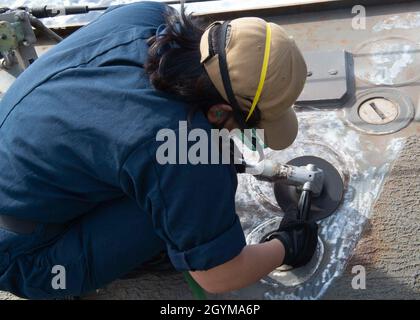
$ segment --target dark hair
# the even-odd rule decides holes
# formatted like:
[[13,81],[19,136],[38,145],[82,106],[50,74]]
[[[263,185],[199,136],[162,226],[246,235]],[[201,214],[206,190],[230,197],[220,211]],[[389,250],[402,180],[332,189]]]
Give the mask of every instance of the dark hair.
[[199,47],[201,38],[208,24],[201,19],[185,13],[185,7],[183,3],[181,5],[181,14],[169,7],[165,15],[166,27],[165,33],[159,36],[154,36],[149,39],[149,56],[146,65],[146,70],[149,75],[152,84],[156,89],[173,94],[180,97],[192,106],[194,111],[200,110],[206,113],[212,105],[220,103],[226,103],[213,84],[208,76],[204,67],[200,62],[201,56]]
[[[210,23],[201,18],[192,16],[192,14],[186,14],[184,3],[182,0],[180,13],[169,6],[165,14],[166,30],[158,36],[153,36],[148,41],[149,47],[149,55],[145,67],[153,86],[157,89],[177,96],[181,98],[191,105],[191,111],[190,115],[199,110],[206,113],[211,106],[221,103],[227,103],[214,86],[201,62],[200,45],[201,38],[205,30]],[[261,114],[257,108],[250,120],[248,125],[255,127]],[[212,46],[217,46],[214,42]]]

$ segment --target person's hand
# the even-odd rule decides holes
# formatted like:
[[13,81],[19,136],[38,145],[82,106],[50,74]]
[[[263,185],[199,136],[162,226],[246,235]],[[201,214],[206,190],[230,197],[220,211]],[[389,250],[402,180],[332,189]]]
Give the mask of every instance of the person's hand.
[[310,261],[314,254],[317,246],[318,236],[318,225],[314,222],[301,221],[297,219],[297,209],[293,208],[287,210],[278,230],[271,234],[265,241],[269,241],[273,239],[277,239],[282,242],[282,243],[285,248],[285,255],[283,264],[297,268],[305,265]]

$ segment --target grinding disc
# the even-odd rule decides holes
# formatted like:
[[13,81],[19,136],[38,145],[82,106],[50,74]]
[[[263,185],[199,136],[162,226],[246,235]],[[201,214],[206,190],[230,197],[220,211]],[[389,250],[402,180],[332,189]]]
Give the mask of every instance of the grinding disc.
[[[342,200],[344,192],[344,183],[338,171],[328,162],[320,158],[312,156],[303,156],[292,160],[287,164],[294,166],[305,166],[309,164],[313,164],[324,172],[324,183],[322,191],[318,197],[312,196],[311,207],[308,219],[311,221],[318,221],[327,218],[335,212],[339,206]],[[274,193],[277,201],[282,210],[286,210],[291,204],[295,204],[296,208],[300,197],[300,193],[296,187],[278,183],[274,184]]]

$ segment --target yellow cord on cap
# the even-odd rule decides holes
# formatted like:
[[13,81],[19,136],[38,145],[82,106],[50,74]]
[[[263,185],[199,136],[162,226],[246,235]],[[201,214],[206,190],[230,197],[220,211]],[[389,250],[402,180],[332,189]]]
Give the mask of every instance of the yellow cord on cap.
[[267,23],[266,33],[266,37],[265,50],[263,64],[259,83],[256,94],[253,101],[251,108],[248,115],[246,119],[246,123],[247,122],[255,110],[256,107],[259,101],[263,88],[267,73],[270,54],[271,44],[271,28],[269,24]]

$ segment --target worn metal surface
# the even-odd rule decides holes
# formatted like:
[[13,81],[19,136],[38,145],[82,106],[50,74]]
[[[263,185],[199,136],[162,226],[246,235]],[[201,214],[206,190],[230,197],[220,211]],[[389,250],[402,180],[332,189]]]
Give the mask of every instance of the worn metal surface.
[[[405,128],[397,132],[383,136],[371,135],[352,129],[343,112],[336,110],[321,111],[317,106],[311,110],[299,108],[301,124],[299,141],[294,146],[278,156],[286,161],[300,155],[319,155],[331,162],[345,173],[347,189],[345,196],[348,210],[333,215],[321,228],[321,235],[325,240],[325,251],[323,263],[311,280],[296,288],[282,288],[260,283],[229,295],[215,296],[225,298],[381,298],[418,298],[420,293],[419,284],[419,202],[418,161],[420,144],[411,140],[406,143],[407,137],[420,132],[418,64],[416,46],[420,41],[418,29],[420,22],[420,2],[401,5],[399,4],[369,8],[365,29],[352,29],[352,12],[348,9],[281,16],[270,16],[270,11],[265,11],[263,17],[283,25],[304,51],[319,51],[346,50],[354,54],[357,93],[377,85],[395,87],[413,102],[416,114],[413,121]],[[190,294],[181,276],[160,274],[145,276],[137,280],[118,281],[104,289],[94,297],[102,299],[117,298],[185,298]],[[246,233],[250,232],[263,222],[273,217],[267,213],[277,210],[275,198],[270,194],[271,186],[257,185],[245,177],[241,182],[242,187],[250,188],[255,198],[240,197],[245,193],[238,194],[238,208]],[[351,261],[350,266],[356,263],[366,265],[371,290],[355,292],[350,286],[351,278],[348,274],[341,278],[352,252],[361,259]],[[382,184],[399,152],[405,146],[404,150],[382,191]],[[365,70],[380,71],[381,77],[369,77]],[[402,48],[403,65],[399,65],[401,55],[391,54],[396,48]],[[368,225],[371,234],[366,233],[359,243],[361,232]],[[383,192],[374,210],[372,205]],[[386,62],[378,57],[391,56]],[[395,38],[405,39],[394,44]],[[374,42],[375,46],[365,46],[370,42]],[[367,48],[366,52],[360,49]]]
[[[307,110],[298,112],[299,120],[299,133],[296,141],[291,147],[283,151],[272,151],[267,153],[267,158],[287,163],[298,156],[305,156],[309,155],[321,157],[334,165],[343,174],[345,185],[345,191],[343,203],[334,214],[320,222],[320,236],[324,244],[324,254],[320,266],[311,277],[297,286],[291,287],[270,283],[262,282],[222,297],[228,298],[303,299],[320,299],[334,279],[342,273],[349,258],[360,237],[364,224],[370,219],[374,202],[381,190],[382,184],[392,162],[397,156],[404,143],[404,139],[388,136],[385,143],[380,144],[377,139],[366,139],[365,135],[353,129],[347,125],[342,110],[321,111],[311,111]],[[276,216],[282,217],[283,213],[278,206],[273,190],[273,184],[257,181],[252,177],[243,175],[238,178],[240,182],[237,194],[236,208],[241,220],[245,233],[248,234],[257,227]]]
[[[343,276],[337,279],[326,293],[324,299],[420,299],[420,194],[420,135],[415,135],[408,139],[404,148],[394,165],[374,209],[373,215],[364,231],[364,235],[358,245]],[[366,270],[366,289],[353,290],[351,285],[355,272],[351,272],[355,266],[363,266]]]
[[[294,15],[280,18],[273,17],[272,20],[283,24],[294,37],[303,50],[325,50],[344,49],[354,54],[357,93],[379,85],[397,88],[401,94],[414,105],[417,120],[412,122],[403,130],[383,136],[361,135],[358,144],[366,145],[372,143],[378,146],[388,145],[393,138],[401,138],[404,142],[408,136],[420,132],[419,117],[418,45],[420,41],[418,30],[420,19],[420,4],[394,5],[368,9],[365,30],[356,30],[352,28],[350,11],[342,10],[304,15]],[[333,277],[325,298],[419,298],[420,294],[419,282],[420,264],[419,253],[420,253],[418,224],[420,219],[419,206],[420,187],[419,182],[418,154],[420,147],[417,136],[417,142],[409,141],[401,157],[394,168],[401,166],[412,171],[395,169],[387,183],[378,204],[365,222],[360,221],[361,227],[374,225],[374,235],[365,234],[356,250],[356,258],[350,265],[361,264],[367,266],[369,290],[354,291],[351,286],[351,268],[347,269],[346,276],[340,278],[338,274]],[[368,159],[372,167],[376,166],[377,160],[385,155],[375,150]],[[376,45],[366,46],[372,41]],[[348,108],[355,108],[350,103]]]

